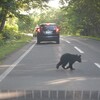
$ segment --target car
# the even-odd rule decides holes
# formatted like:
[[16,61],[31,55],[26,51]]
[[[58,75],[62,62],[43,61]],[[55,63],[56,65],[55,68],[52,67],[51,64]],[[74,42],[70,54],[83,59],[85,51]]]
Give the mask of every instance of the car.
[[45,41],[56,41],[57,45],[58,44],[60,43],[60,39],[58,38],[60,38],[59,31],[60,31],[58,25],[57,27],[56,23],[43,23],[41,24],[37,27],[36,32],[37,36],[36,34],[37,38],[37,44],[40,44],[40,42]]

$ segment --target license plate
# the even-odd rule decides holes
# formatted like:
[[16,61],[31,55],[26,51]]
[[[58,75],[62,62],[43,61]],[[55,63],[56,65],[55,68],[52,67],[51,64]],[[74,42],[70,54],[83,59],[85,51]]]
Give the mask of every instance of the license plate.
[[46,35],[47,33],[48,35],[53,33],[51,32],[53,31],[46,31]]

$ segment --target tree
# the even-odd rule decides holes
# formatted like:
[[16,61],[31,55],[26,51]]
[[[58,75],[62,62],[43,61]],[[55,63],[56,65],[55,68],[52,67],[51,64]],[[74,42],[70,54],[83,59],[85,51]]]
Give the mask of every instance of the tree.
[[67,19],[63,22],[66,23],[65,27],[68,26],[67,29],[70,33],[75,34],[77,34],[78,31],[81,35],[99,36],[100,36],[100,1],[98,0],[60,0],[63,1],[66,3],[68,2],[68,6],[64,6],[62,10],[65,14],[65,19]]
[[32,8],[40,7],[41,8],[46,7],[46,4],[43,2],[47,2],[49,0],[0,0],[0,20],[1,18],[0,23],[0,33],[3,29],[5,24],[6,19],[9,18],[14,17],[12,15],[14,14],[16,16],[20,15],[21,11],[27,11]]

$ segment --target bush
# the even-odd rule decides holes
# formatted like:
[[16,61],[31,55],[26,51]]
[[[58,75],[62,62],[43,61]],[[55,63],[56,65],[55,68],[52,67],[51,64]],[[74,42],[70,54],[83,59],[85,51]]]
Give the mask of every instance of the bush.
[[16,38],[15,37],[18,33],[18,26],[16,25],[12,26],[6,25],[4,29],[2,34],[5,40],[12,39]]

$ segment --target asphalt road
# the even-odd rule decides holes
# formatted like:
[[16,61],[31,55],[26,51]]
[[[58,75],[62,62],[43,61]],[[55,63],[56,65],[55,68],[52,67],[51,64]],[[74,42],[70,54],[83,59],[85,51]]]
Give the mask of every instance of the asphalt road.
[[[44,42],[40,44],[35,44],[37,43],[33,42],[23,48],[10,56],[4,61],[4,65],[0,65],[0,90],[82,90],[80,91],[87,90],[100,91],[100,41],[97,41],[92,39],[88,39],[76,37],[72,37],[68,36],[70,37],[61,37],[61,39],[60,44],[56,44],[51,42]],[[77,63],[77,61],[74,65],[75,70],[71,71],[69,70],[65,70],[60,67],[59,69],[56,69],[56,64],[57,64],[59,60],[61,55],[65,53],[80,54],[82,55],[82,63]]]

